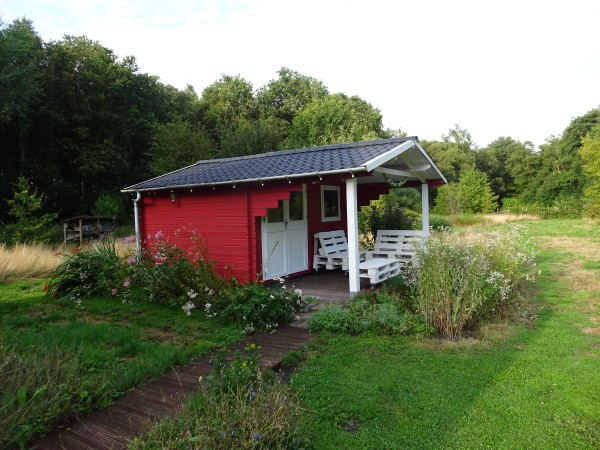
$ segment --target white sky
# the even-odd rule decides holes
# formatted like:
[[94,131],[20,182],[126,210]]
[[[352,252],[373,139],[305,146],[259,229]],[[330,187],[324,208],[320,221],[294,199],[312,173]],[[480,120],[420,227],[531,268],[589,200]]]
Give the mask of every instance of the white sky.
[[482,147],[501,136],[531,141],[538,147],[552,134],[559,135],[572,119],[600,105],[600,0],[511,0],[477,1],[455,0],[345,0],[223,0],[102,0],[3,0],[0,10],[4,23],[24,16],[32,20],[43,41],[58,40],[65,34],[86,36],[113,50],[118,57],[135,56],[141,72],[159,76],[161,81],[181,89],[190,83],[199,94],[223,74],[240,75],[258,88],[277,76],[276,71],[283,66],[322,80],[330,91],[360,96],[382,111],[385,125],[425,139],[438,139],[456,124],[469,130],[475,142]]

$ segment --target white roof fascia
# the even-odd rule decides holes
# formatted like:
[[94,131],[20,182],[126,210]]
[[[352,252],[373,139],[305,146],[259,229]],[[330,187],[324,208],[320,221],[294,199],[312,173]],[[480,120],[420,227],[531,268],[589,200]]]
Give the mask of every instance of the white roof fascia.
[[416,145],[416,141],[412,140],[409,140],[381,155],[380,155],[365,163],[364,167],[365,167],[367,172],[369,172],[400,155]]
[[418,142],[417,141],[416,146],[421,152],[429,162],[434,170],[438,173],[439,177],[443,180],[445,184],[448,184],[448,182],[444,176],[439,169],[431,159],[426,152]]

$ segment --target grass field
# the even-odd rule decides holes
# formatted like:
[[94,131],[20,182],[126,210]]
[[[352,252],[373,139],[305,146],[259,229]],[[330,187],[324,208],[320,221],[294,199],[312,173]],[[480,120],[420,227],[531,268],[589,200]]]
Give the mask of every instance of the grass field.
[[308,352],[308,360],[292,382],[301,395],[307,412],[300,432],[307,438],[307,448],[424,448],[600,448],[600,235],[598,227],[579,220],[547,220],[527,223],[530,234],[539,247],[538,265],[541,272],[532,290],[531,299],[518,306],[516,319],[495,323],[476,331],[472,337],[452,343],[431,339],[375,337],[324,337],[316,349]]
[[[307,360],[292,380],[292,386],[302,399],[304,416],[298,435],[303,448],[327,449],[332,448],[374,449],[385,448],[556,448],[583,449],[600,448],[600,227],[581,220],[538,220],[525,223],[540,252],[537,259],[540,275],[509,321],[499,321],[472,331],[469,336],[453,343],[436,338],[357,336],[320,337],[306,352]],[[145,303],[125,304],[114,298],[84,300],[81,306],[41,297],[44,282],[26,279],[0,284],[0,448],[25,447],[31,439],[64,421],[105,405],[132,387],[181,363],[239,338],[241,330],[185,315],[181,310]]]
[[0,449],[18,445],[25,446],[30,439],[55,427],[59,422],[72,419],[93,409],[110,404],[114,398],[143,382],[167,371],[174,365],[186,363],[191,359],[238,339],[242,334],[240,327],[219,325],[198,315],[187,316],[181,309],[146,303],[123,304],[120,300],[109,298],[84,300],[78,308],[74,302],[59,302],[42,296],[43,281],[26,280],[0,285]]

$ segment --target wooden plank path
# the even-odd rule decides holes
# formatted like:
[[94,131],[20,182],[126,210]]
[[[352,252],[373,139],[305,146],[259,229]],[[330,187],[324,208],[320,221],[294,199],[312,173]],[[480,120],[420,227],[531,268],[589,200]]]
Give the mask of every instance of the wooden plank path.
[[[209,362],[211,355],[206,355],[184,367],[180,367],[169,373],[147,383],[119,398],[111,406],[93,412],[64,429],[55,430],[36,442],[33,448],[53,450],[60,449],[76,450],[83,449],[125,449],[134,438],[141,435],[164,416],[179,409],[187,398],[191,396],[199,387],[199,377],[208,375],[213,369]],[[290,352],[302,348],[312,337],[305,328],[291,326],[280,327],[275,333],[258,333],[243,339],[228,347],[230,351],[243,350],[246,345],[253,343],[260,347],[259,353],[261,357],[260,362],[264,368],[273,369],[279,364],[283,356]]]

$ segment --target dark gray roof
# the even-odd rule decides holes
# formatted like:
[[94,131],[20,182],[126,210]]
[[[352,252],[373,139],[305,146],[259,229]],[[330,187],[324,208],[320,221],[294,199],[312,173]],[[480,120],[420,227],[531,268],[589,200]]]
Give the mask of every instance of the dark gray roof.
[[241,157],[199,161],[195,164],[161,176],[127,187],[122,191],[127,192],[222,184],[229,184],[252,181],[286,178],[295,178],[312,175],[345,172],[358,172],[366,170],[365,164],[408,141],[419,142],[417,137],[405,137],[382,140],[323,146],[319,147],[273,152]]

